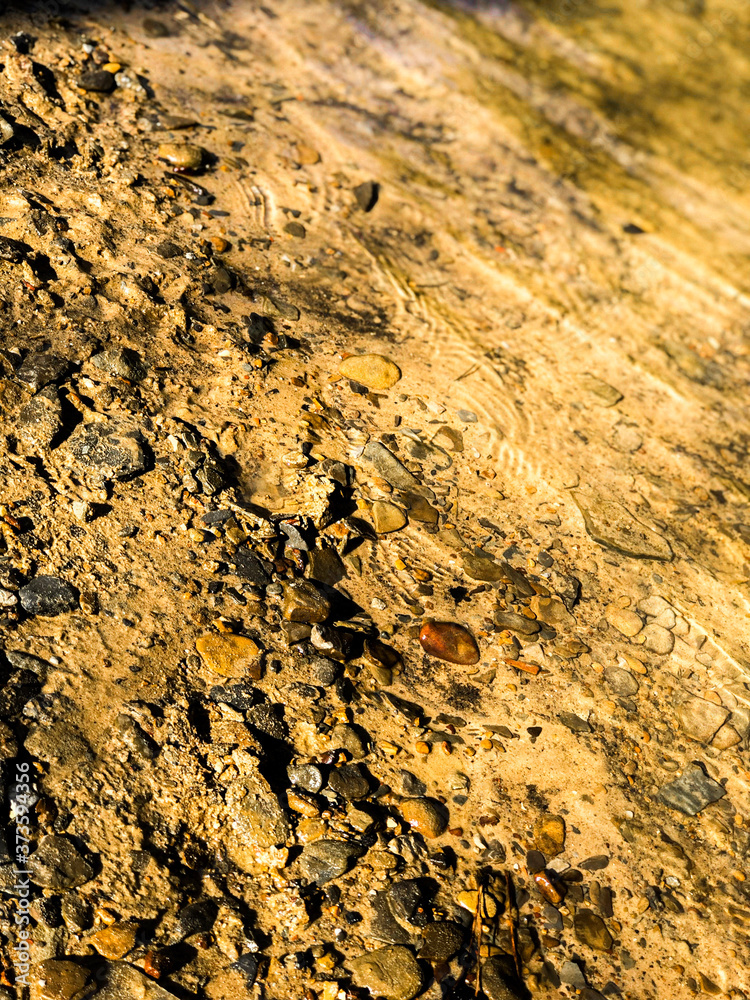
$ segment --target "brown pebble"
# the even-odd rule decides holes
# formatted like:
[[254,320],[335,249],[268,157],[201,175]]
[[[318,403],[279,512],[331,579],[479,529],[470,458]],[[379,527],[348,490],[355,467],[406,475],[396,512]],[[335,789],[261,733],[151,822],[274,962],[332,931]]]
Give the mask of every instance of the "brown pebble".
[[202,147],[186,143],[162,143],[158,149],[158,157],[168,162],[176,171],[196,171],[203,165],[204,151]]
[[541,817],[535,822],[533,833],[536,848],[548,857],[554,857],[560,854],[564,847],[566,831],[564,819],[559,816],[547,815]]
[[212,671],[225,677],[247,677],[258,680],[261,675],[260,648],[251,638],[228,634],[216,634],[210,633],[199,638],[196,642],[196,648],[204,664]]
[[418,797],[405,799],[400,803],[399,808],[404,820],[415,830],[427,838],[439,837],[447,828],[448,819],[446,809],[434,799]]
[[423,623],[419,636],[419,641],[423,649],[430,655],[448,662],[464,665],[476,664],[481,656],[475,640],[465,627],[454,623],[428,621]]

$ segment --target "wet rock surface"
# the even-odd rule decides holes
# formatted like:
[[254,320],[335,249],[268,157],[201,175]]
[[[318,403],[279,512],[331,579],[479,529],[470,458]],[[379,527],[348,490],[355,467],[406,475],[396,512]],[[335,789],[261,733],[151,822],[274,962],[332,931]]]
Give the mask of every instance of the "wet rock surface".
[[[702,4],[554,11],[549,5],[433,4],[165,3],[87,11],[3,10],[0,226],[0,768],[7,815],[0,839],[2,998],[20,986],[16,945],[29,941],[31,997],[64,1000],[423,997],[427,1000],[720,996],[738,1000],[749,993],[748,810],[747,485],[746,213],[741,145],[726,123],[741,120],[748,12],[734,8],[732,30],[716,33]],[[16,867],[30,870],[29,937],[20,937]],[[12,838],[28,816],[28,855]]]

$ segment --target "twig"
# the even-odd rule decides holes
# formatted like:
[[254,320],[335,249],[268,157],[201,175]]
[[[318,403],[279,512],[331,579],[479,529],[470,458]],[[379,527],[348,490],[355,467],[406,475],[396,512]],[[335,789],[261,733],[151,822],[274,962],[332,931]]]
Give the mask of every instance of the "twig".
[[476,968],[475,996],[479,995],[481,988],[481,950],[483,931],[482,921],[484,906],[484,888],[482,880],[478,880],[477,897],[477,905],[474,919],[473,936],[475,944],[476,956],[477,963]]
[[510,875],[506,870],[505,874],[506,884],[506,895],[507,905],[506,910],[507,918],[510,934],[511,944],[515,967],[519,983],[522,979],[520,965],[516,942],[516,932],[512,909],[512,903],[514,896]]

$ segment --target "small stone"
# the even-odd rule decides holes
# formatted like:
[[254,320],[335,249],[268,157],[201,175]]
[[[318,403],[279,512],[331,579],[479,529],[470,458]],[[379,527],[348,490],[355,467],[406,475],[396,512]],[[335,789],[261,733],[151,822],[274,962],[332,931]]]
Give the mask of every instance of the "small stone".
[[475,640],[465,627],[454,623],[428,621],[423,624],[419,634],[419,642],[427,654],[451,663],[463,665],[471,665],[477,663],[481,657]]
[[711,742],[712,747],[721,750],[725,750],[737,745],[742,741],[742,737],[733,726],[727,724],[721,727]]
[[158,754],[158,746],[130,716],[122,713],[115,719],[115,728],[123,742],[132,752],[145,759],[150,760],[155,758]]
[[45,835],[39,842],[37,849],[29,858],[29,867],[33,883],[43,888],[56,890],[74,888],[84,884],[93,878],[94,871],[90,864],[86,861],[69,838],[58,835]]
[[162,143],[158,148],[158,156],[172,166],[177,171],[195,171],[200,169],[203,163],[205,151],[201,146],[185,143]]
[[501,629],[515,632],[522,636],[529,636],[534,635],[540,631],[540,624],[536,620],[528,618],[523,615],[513,612],[498,610],[494,612],[493,620]]
[[606,855],[597,855],[586,859],[578,864],[579,868],[589,871],[594,871],[601,870],[607,867],[609,864],[610,858]]
[[419,953],[419,958],[428,962],[435,966],[441,965],[449,961],[461,948],[465,935],[465,931],[459,924],[449,921],[428,924],[423,931],[422,943]]
[[462,557],[462,564],[463,572],[472,580],[491,583],[500,581],[504,577],[503,568],[491,556],[479,549],[472,552],[463,552]]
[[19,440],[28,446],[38,449],[46,449],[63,428],[62,408],[59,396],[56,390],[51,386],[43,389],[24,406],[19,414],[17,431]]
[[127,348],[111,348],[94,355],[91,360],[96,367],[105,373],[126,379],[133,382],[142,380],[146,374],[146,369],[136,352]]
[[671,652],[674,646],[675,639],[673,633],[662,626],[655,623],[651,623],[644,628],[642,634],[643,643],[646,649],[660,655],[665,655]]
[[692,697],[677,708],[676,715],[685,733],[692,738],[706,745],[710,743],[731,713],[721,706],[697,697]]
[[587,945],[593,949],[601,951],[609,951],[613,943],[613,939],[606,926],[603,919],[591,910],[581,909],[576,912],[574,919],[574,928],[576,936],[580,942]]
[[369,388],[373,390],[386,390],[391,388],[401,379],[401,371],[395,363],[385,356],[378,354],[365,354],[346,358],[339,367],[339,371],[343,376]]
[[365,798],[369,791],[370,785],[368,780],[357,764],[346,764],[332,769],[328,781],[328,787],[343,798],[349,801]]
[[717,801],[727,793],[724,787],[706,775],[700,766],[694,765],[688,765],[680,777],[660,788],[658,797],[665,805],[689,815],[696,815],[707,806]]
[[286,585],[282,610],[283,617],[288,621],[301,622],[311,624],[324,622],[329,615],[331,610],[330,602],[321,589],[311,581],[301,580]]
[[610,666],[605,669],[604,676],[607,683],[614,693],[621,697],[628,697],[634,695],[639,689],[639,685],[635,677],[628,671],[621,667]]
[[303,143],[297,143],[295,147],[295,155],[297,162],[301,165],[314,165],[320,162],[321,158],[320,153],[312,147]]
[[561,982],[571,986],[580,991],[586,987],[586,980],[580,967],[577,963],[570,961],[565,961],[562,966],[559,973]]
[[137,935],[137,926],[130,923],[116,923],[109,926],[105,926],[91,936],[88,941],[100,955],[111,960],[120,960],[135,947]]
[[155,247],[155,252],[164,259],[170,259],[183,256],[184,250],[177,244],[169,240],[164,240]]
[[609,624],[622,634],[628,637],[632,637],[638,634],[643,628],[643,622],[639,615],[635,612],[630,610],[621,608],[613,604],[609,604],[605,609],[605,617]]
[[573,732],[578,733],[588,733],[593,732],[588,721],[573,713],[567,712],[558,713],[558,718],[560,722]]
[[310,640],[313,647],[326,657],[343,663],[349,661],[355,654],[355,637],[353,633],[347,630],[319,624],[314,624],[311,630]]
[[78,86],[88,92],[101,93],[110,93],[115,89],[116,85],[115,74],[103,69],[85,72],[78,77]]
[[257,864],[257,851],[284,844],[291,833],[291,825],[286,811],[266,780],[255,771],[233,781],[227,789],[226,798],[230,813],[227,834],[227,854],[243,871],[252,872]]
[[48,384],[62,381],[72,367],[68,360],[50,352],[38,352],[27,355],[15,374],[16,379],[24,385],[30,392],[35,393]]
[[341,676],[342,670],[340,663],[334,660],[323,656],[319,656],[314,658],[311,662],[311,679],[314,684],[325,687],[329,687],[335,683],[337,679]]
[[546,815],[538,818],[533,829],[534,842],[538,850],[548,857],[555,857],[562,853],[565,843],[566,832],[565,821],[561,816],[551,815]]
[[323,788],[323,776],[320,770],[317,766],[310,764],[303,764],[299,765],[291,765],[287,770],[287,775],[293,785],[313,794],[317,794]]
[[395,489],[407,491],[419,488],[420,484],[416,478],[399,460],[392,452],[379,442],[371,441],[364,447],[362,458],[371,463],[378,475],[384,479]]
[[481,985],[488,1000],[518,1000],[527,995],[526,990],[521,987],[516,989],[513,985],[516,981],[512,960],[505,956],[495,956],[486,960],[482,966]]
[[622,504],[617,501],[593,492],[577,490],[572,495],[582,514],[587,533],[597,542],[624,555],[638,558],[660,560],[672,560],[673,554],[670,545],[666,539],[634,517]]
[[128,423],[113,418],[79,425],[68,440],[68,448],[76,463],[85,470],[91,472],[98,478],[105,480],[126,480],[138,475],[146,470],[148,462],[143,440],[138,428]]
[[238,548],[232,557],[232,561],[236,574],[244,580],[256,586],[263,587],[271,583],[272,564],[258,556],[247,548]]
[[203,662],[209,670],[226,677],[259,679],[261,675],[260,648],[251,638],[229,634],[209,633],[196,640],[196,648]]
[[78,604],[77,593],[73,587],[59,578],[47,575],[43,575],[35,578],[28,584],[20,589],[19,596],[22,607],[29,614],[50,617],[74,610]]
[[638,450],[643,444],[643,439],[635,426],[623,421],[619,421],[613,428],[608,440],[611,447],[616,450],[623,453],[632,453]]
[[331,548],[314,548],[309,551],[306,573],[309,578],[315,581],[334,587],[348,574],[345,566],[335,549]]
[[591,397],[593,401],[604,407],[610,407],[615,405],[623,399],[623,394],[618,390],[604,381],[590,373],[585,373],[577,379],[579,386]]
[[289,221],[284,227],[284,231],[295,238],[303,239],[306,235],[306,230],[305,226],[298,222],[294,221]]
[[576,625],[576,619],[567,609],[561,600],[554,598],[535,596],[530,603],[531,609],[536,615],[538,619],[555,628],[570,628]]
[[161,20],[149,17],[145,17],[142,23],[143,30],[147,37],[154,38],[162,38],[169,37],[172,33],[167,25]]
[[355,760],[362,759],[367,755],[369,741],[367,735],[360,727],[347,724],[338,724],[329,735],[330,745],[337,749],[342,749],[350,753]]
[[313,842],[305,846],[299,858],[300,869],[304,877],[321,885],[341,876],[347,872],[353,862],[364,854],[364,848],[358,844],[345,841],[322,839]]
[[350,963],[355,983],[359,986],[370,991],[373,997],[383,998],[383,1000],[412,1000],[421,990],[423,981],[421,970],[411,950],[403,945],[393,945],[378,949],[358,957]]
[[444,806],[436,800],[424,797],[408,798],[401,801],[398,807],[404,820],[417,832],[430,839],[441,836],[446,830],[448,823],[448,814]]
[[34,967],[29,976],[30,1000],[81,1000],[92,993],[92,988],[89,984],[91,973],[88,969],[72,961],[65,960],[47,959]]
[[378,200],[379,194],[379,185],[375,182],[370,180],[362,183],[355,187],[353,191],[357,204],[363,211],[368,212],[373,209]]
[[407,522],[407,518],[402,509],[390,503],[382,501],[375,501],[372,506],[372,514],[375,529],[378,534],[384,534],[399,530],[405,526]]

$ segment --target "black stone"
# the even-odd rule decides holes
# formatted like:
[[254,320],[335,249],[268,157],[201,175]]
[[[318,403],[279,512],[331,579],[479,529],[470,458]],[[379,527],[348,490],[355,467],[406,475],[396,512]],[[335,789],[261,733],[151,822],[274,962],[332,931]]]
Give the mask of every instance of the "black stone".
[[174,242],[166,240],[158,244],[155,249],[156,254],[165,259],[169,259],[177,257],[183,256],[184,252],[182,248]]
[[37,577],[21,589],[19,594],[22,607],[29,614],[50,617],[73,610],[78,604],[78,598],[77,591],[67,583],[56,577],[44,575]]
[[60,381],[67,375],[71,368],[70,361],[50,352],[39,352],[27,355],[23,362],[16,372],[16,379],[23,384],[29,391],[36,393],[46,385]]
[[106,70],[95,70],[82,73],[78,80],[78,85],[83,89],[89,92],[106,93],[110,93],[116,88],[116,83],[115,76],[110,72]]
[[363,211],[368,212],[373,209],[378,200],[379,194],[379,186],[377,182],[370,180],[362,183],[355,187],[353,192],[358,205]]
[[238,576],[257,586],[267,586],[271,581],[271,564],[256,555],[248,549],[238,549],[233,558],[233,565]]

